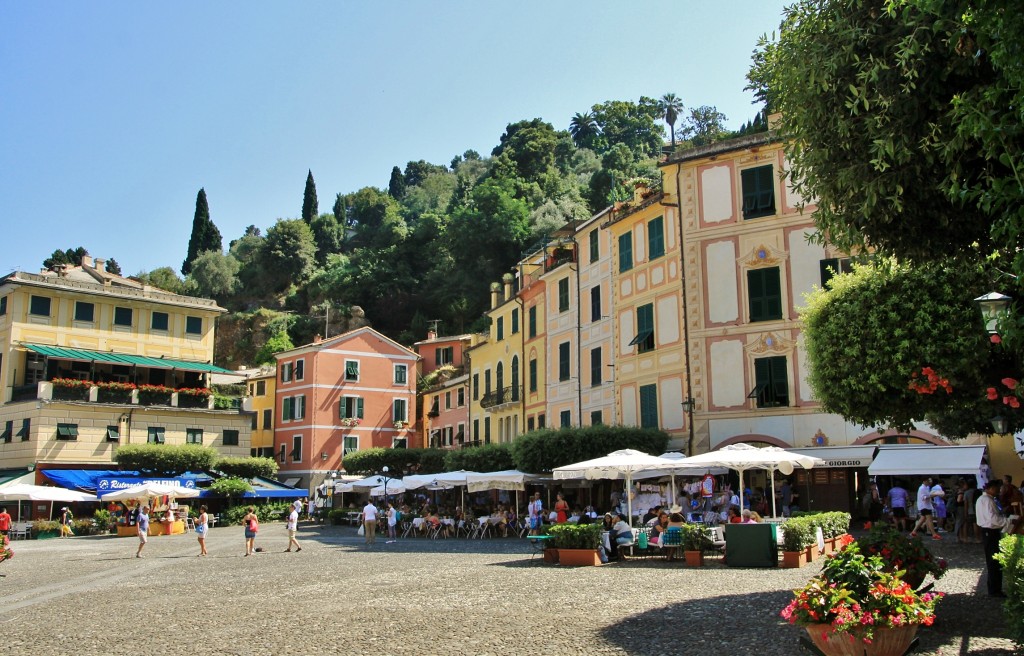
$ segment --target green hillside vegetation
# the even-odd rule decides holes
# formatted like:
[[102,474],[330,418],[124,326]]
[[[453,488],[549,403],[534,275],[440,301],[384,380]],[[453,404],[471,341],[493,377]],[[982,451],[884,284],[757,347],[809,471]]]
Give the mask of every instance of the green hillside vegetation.
[[[638,101],[607,101],[573,117],[564,131],[539,118],[509,123],[488,157],[468,149],[445,164],[416,161],[392,167],[386,188],[367,187],[334,195],[331,213],[319,213],[314,173],[308,170],[301,196],[296,179],[296,218],[279,218],[265,229],[251,225],[227,249],[197,250],[197,244],[221,242],[204,190],[200,190],[193,230],[181,280],[168,266],[137,274],[139,278],[175,292],[213,298],[230,312],[218,321],[217,364],[227,367],[271,361],[273,352],[368,324],[405,345],[425,337],[428,321],[439,320],[441,334],[457,334],[484,329],[489,283],[498,280],[526,253],[542,247],[548,234],[569,222],[584,220],[617,199],[632,197],[626,182],[641,178],[660,184],[657,162],[666,150],[666,136],[673,133],[676,150],[735,136],[724,128],[725,117],[713,107],[684,108],[679,98],[669,93],[661,100],[642,96]],[[763,128],[760,116],[742,126],[744,131]]]

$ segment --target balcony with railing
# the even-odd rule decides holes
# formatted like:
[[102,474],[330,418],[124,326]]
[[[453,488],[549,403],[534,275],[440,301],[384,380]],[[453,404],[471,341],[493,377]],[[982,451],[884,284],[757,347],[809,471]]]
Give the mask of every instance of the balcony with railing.
[[510,404],[519,403],[522,399],[522,386],[509,386],[485,393],[480,402],[482,408],[491,412],[499,410]]
[[150,406],[159,406],[184,409],[223,410],[235,412],[252,410],[252,397],[226,399],[220,404],[216,404],[212,390],[201,388],[175,388],[156,385],[136,385],[101,383],[63,379],[43,381],[32,384],[17,386],[12,389],[10,403],[37,400],[57,402],[73,402],[95,404]]

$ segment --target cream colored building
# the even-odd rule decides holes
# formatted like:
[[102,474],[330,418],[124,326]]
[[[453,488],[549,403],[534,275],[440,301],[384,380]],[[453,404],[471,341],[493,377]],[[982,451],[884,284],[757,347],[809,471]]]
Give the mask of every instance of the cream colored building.
[[274,442],[275,419],[276,365],[265,365],[259,368],[240,371],[246,378],[247,394],[252,403],[251,443],[250,447],[251,455],[255,457],[275,457]]
[[251,416],[245,410],[214,410],[212,397],[187,393],[189,389],[205,388],[210,373],[232,373],[212,365],[215,320],[224,310],[210,300],[176,295],[104,271],[104,260],[85,257],[81,266],[67,266],[35,274],[16,271],[0,279],[0,386],[3,403],[0,407],[0,460],[7,468],[81,465],[110,466],[118,445],[132,443],[199,443],[212,446],[225,455],[244,456],[249,454]]

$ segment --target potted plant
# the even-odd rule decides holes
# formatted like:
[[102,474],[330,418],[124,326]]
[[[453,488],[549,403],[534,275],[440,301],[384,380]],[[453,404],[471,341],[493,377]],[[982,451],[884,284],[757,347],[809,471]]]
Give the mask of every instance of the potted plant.
[[406,421],[399,420],[394,422],[394,428],[397,430],[402,430],[406,428],[410,427],[410,422]]
[[704,562],[704,551],[712,545],[711,539],[708,535],[706,530],[702,525],[686,523],[681,527],[681,547],[684,552],[685,561],[688,566],[703,566]]
[[116,381],[109,381],[96,383],[98,389],[97,400],[102,403],[112,403],[127,404],[131,403],[133,392],[137,386],[131,383]]
[[783,556],[782,567],[787,568],[799,568],[807,563],[807,550],[811,537],[811,526],[805,517],[792,517],[782,525],[783,537]]
[[14,553],[10,546],[10,539],[6,536],[2,536],[2,546],[0,546],[0,563],[11,559],[14,557]]
[[88,400],[89,396],[89,390],[93,385],[92,381],[69,378],[57,378],[50,381],[53,386],[53,399],[58,400],[76,400],[81,401]]
[[205,408],[209,406],[209,398],[211,394],[211,390],[207,388],[183,388],[175,390],[178,396],[178,407],[193,408]]
[[792,624],[804,627],[815,647],[826,656],[865,654],[876,656],[902,656],[911,644],[920,625],[930,626],[934,621],[936,604],[941,595],[919,594],[896,573],[886,571],[886,563],[877,555],[863,555],[856,543],[849,538],[843,540],[840,550],[827,559],[820,574],[814,577],[802,588],[794,591],[794,598],[781,612],[781,616]]
[[903,573],[900,577],[917,590],[922,584],[929,573],[936,579],[941,578],[947,571],[947,562],[943,559],[938,559],[929,551],[920,538],[907,536],[889,525],[875,525],[868,534],[857,540],[858,547],[866,554],[879,556],[886,565],[886,571]]
[[553,536],[553,548],[558,550],[558,562],[563,565],[579,566],[600,565],[598,549],[601,543],[601,524],[593,524],[575,525],[571,524],[560,524],[549,527],[548,533]]
[[54,538],[58,536],[61,529],[59,522],[51,520],[35,520],[32,524],[32,531],[34,536],[38,539],[43,539]]
[[138,386],[139,405],[170,405],[172,389],[161,385],[151,385],[146,384]]
[[362,421],[358,418],[350,417],[340,419],[340,424],[344,427],[353,427],[358,426]]

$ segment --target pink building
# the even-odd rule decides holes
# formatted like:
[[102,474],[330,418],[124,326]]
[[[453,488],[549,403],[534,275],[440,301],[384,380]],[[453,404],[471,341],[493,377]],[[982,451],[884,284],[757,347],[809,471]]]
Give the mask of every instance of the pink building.
[[323,341],[319,341],[277,354],[275,449],[282,480],[298,479],[297,485],[313,490],[332,472],[342,468],[344,454],[373,447],[406,448],[413,436],[416,404],[416,375],[418,355],[367,326]]
[[417,425],[423,430],[420,436],[421,444],[409,445],[438,448],[457,448],[470,444],[469,425],[469,377],[466,371],[464,355],[466,350],[479,339],[476,335],[438,336],[431,330],[425,340],[413,344],[420,356],[420,375],[428,387],[422,394],[422,416]]

